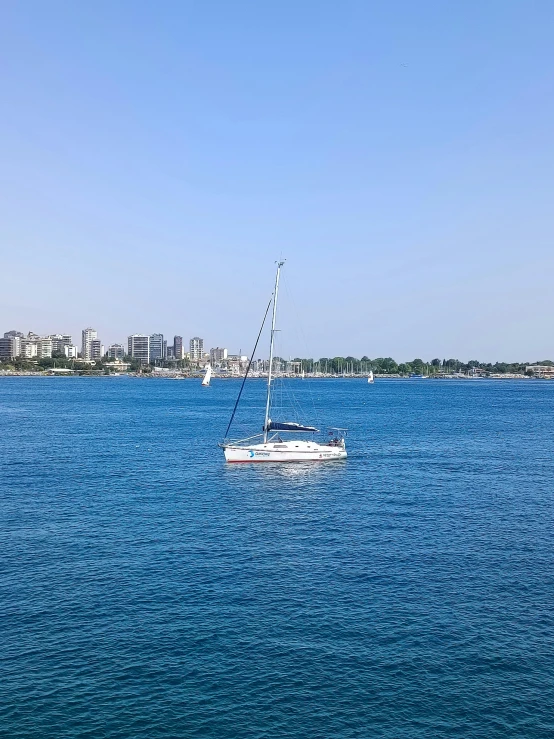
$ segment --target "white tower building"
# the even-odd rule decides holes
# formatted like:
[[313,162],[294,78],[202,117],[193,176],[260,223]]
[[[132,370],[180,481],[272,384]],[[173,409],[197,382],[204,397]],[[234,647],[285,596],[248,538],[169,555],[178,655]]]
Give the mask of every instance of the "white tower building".
[[203,359],[204,351],[204,343],[202,338],[198,337],[195,337],[190,340],[189,346],[190,350],[190,359],[193,361],[199,361]]
[[92,328],[88,328],[82,331],[82,344],[81,355],[83,359],[88,360],[92,359],[91,352],[92,342],[98,338],[96,330]]

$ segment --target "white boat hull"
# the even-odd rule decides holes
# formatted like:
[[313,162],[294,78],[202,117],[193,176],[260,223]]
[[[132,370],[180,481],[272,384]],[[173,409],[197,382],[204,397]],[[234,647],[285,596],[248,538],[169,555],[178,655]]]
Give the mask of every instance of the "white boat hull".
[[347,454],[344,443],[337,445],[319,444],[314,442],[298,441],[276,442],[271,441],[265,444],[241,445],[224,445],[225,460],[232,463],[249,462],[294,462],[317,461],[332,461],[346,458]]

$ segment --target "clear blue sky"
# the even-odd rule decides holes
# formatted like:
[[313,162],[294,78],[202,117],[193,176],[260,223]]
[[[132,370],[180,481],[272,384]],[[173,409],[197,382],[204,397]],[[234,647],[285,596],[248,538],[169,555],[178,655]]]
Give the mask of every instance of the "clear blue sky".
[[0,158],[1,330],[79,333],[84,326],[95,326],[106,344],[138,331],[203,336],[208,345],[249,352],[272,285],[274,259],[286,256],[281,321],[283,354],[377,356],[503,360],[554,358],[553,265],[554,3],[505,0],[462,2],[306,2],[126,2],[8,2],[0,7]]

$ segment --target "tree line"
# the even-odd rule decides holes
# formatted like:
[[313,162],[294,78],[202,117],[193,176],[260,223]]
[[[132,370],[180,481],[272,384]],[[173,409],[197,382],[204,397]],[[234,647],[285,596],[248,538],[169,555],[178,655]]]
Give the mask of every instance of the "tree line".
[[[32,360],[21,357],[0,361],[1,369],[12,368],[16,371],[30,371],[56,369],[69,369],[79,372],[88,372],[109,374],[112,370],[111,366],[115,361],[113,358],[103,357],[91,363],[76,359],[67,358],[64,354],[53,353],[51,357],[46,357]],[[126,358],[130,365],[130,371],[137,371],[141,366],[140,361],[132,358]]]

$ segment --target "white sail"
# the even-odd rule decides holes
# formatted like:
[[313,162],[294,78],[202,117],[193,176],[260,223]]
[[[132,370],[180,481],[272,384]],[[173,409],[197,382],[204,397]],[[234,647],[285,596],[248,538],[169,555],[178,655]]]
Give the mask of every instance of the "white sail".
[[202,386],[206,387],[210,385],[211,376],[212,374],[212,370],[211,365],[207,364],[205,375],[202,382]]
[[374,382],[374,378],[373,371],[370,370],[368,377],[368,383],[372,383]]

